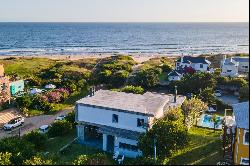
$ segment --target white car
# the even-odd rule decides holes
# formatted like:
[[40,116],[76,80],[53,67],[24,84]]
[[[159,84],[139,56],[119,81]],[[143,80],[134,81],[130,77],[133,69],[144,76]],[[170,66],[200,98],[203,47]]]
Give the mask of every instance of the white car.
[[222,94],[220,90],[216,90],[214,94],[216,97],[221,97],[222,95]]
[[58,116],[55,120],[60,120],[58,121],[63,120],[64,120],[66,116],[67,115],[62,115]]
[[6,130],[11,130],[16,127],[23,125],[24,121],[24,118],[20,116],[17,117],[11,120],[3,126],[3,129]]
[[39,129],[40,134],[41,133],[45,133],[48,132],[49,128],[49,125],[42,125]]

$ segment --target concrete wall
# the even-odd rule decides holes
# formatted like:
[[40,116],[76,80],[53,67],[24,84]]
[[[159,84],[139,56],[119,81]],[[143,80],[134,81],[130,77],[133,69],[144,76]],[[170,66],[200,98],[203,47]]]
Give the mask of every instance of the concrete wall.
[[[117,128],[130,130],[140,132],[146,132],[146,129],[145,129],[141,127],[137,127],[137,118],[144,119],[144,122],[147,123],[149,118],[146,116],[139,115],[122,112],[114,111],[105,109],[89,107],[85,106],[77,105],[77,121],[81,121],[86,122],[97,124],[104,125]],[[118,115],[118,123],[113,123],[112,120],[112,115],[114,114]]]

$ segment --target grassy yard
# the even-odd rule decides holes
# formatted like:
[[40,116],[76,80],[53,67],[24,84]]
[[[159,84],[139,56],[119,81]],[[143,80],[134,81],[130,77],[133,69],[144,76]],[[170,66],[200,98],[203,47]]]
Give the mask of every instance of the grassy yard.
[[[71,165],[74,160],[80,155],[88,155],[100,153],[102,152],[100,150],[75,143],[71,144],[68,148],[65,149],[63,154],[59,152],[60,149],[71,141],[76,137],[76,135],[75,131],[73,131],[71,132],[73,133],[68,136],[58,137],[51,139],[48,140],[46,150],[44,151],[49,152],[49,153],[48,157],[53,159],[58,165],[62,164],[63,165]],[[110,164],[114,164],[114,163],[110,155]]]
[[206,129],[194,127],[189,132],[190,143],[187,147],[175,153],[170,159],[169,164],[174,165],[214,165],[222,159],[222,145],[220,140],[219,137],[221,133],[220,131],[213,132],[213,130]]

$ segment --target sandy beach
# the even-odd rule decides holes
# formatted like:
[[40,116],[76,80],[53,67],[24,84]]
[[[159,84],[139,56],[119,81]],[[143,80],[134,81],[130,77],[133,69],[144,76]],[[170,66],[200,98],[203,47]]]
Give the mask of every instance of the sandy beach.
[[[72,60],[89,59],[93,58],[94,59],[104,58],[116,55],[114,54],[87,54],[82,55],[29,55],[22,56],[17,55],[13,56],[0,56],[0,59],[11,58],[9,57],[22,58],[46,58],[56,60]],[[172,58],[171,57],[175,58],[180,56],[176,55],[170,55],[172,56],[166,55],[161,55],[143,54],[132,54],[134,55],[130,55],[136,62],[141,63],[147,61],[152,58],[168,57]]]

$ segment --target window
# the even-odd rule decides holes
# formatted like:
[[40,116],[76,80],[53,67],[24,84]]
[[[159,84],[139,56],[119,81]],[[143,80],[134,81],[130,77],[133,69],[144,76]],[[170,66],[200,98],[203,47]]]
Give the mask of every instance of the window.
[[241,163],[239,164],[244,165],[249,165],[249,158],[241,158]]
[[137,127],[143,127],[144,125],[144,119],[139,119],[138,117],[137,122]]
[[227,72],[232,72],[232,70],[227,70]]
[[118,123],[118,116],[119,115],[113,114],[112,119],[113,124],[114,123]]
[[200,68],[203,68],[203,64],[200,64]]
[[119,143],[119,148],[124,149],[131,151],[136,151],[137,152],[138,151],[138,147],[137,146],[124,143],[119,142],[121,143]]
[[244,133],[243,144],[245,145],[249,145],[249,131],[245,130]]

